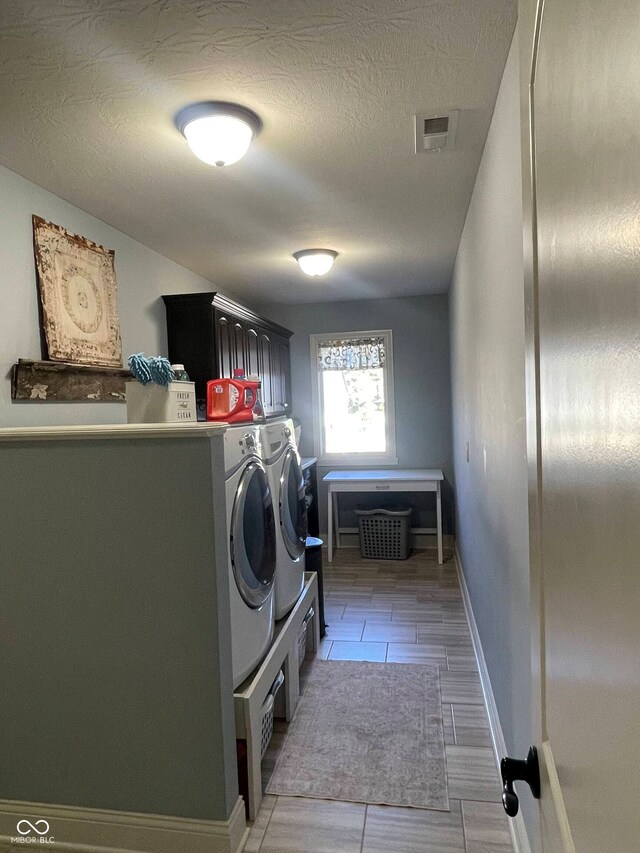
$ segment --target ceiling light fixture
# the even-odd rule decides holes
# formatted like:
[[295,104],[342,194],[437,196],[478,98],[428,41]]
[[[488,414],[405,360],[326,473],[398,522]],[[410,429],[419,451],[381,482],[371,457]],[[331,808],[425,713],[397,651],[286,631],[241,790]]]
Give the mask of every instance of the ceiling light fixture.
[[253,138],[261,129],[262,123],[258,115],[246,108],[236,104],[216,101],[209,101],[190,105],[179,111],[175,118],[175,123],[180,132],[184,135],[193,153],[208,165],[223,166],[238,162],[246,153]]
[[303,272],[310,276],[321,276],[327,273],[331,268],[338,255],[336,251],[324,249],[309,249],[296,252],[293,255]]

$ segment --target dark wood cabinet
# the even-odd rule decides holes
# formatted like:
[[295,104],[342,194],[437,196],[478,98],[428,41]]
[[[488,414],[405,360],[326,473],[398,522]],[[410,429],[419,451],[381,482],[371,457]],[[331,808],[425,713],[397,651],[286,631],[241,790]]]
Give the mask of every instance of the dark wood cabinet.
[[241,305],[215,292],[162,296],[166,306],[169,361],[173,363],[183,363],[187,372],[196,385],[196,395],[201,412],[206,399],[206,382],[212,378],[232,377],[234,368],[244,369],[246,375],[257,374],[261,377],[264,408],[267,418],[291,413],[290,331],[258,315]]

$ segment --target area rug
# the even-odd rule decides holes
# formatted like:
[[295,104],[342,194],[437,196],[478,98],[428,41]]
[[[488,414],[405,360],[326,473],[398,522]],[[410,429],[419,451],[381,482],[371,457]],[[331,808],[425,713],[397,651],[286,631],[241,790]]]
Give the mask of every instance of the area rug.
[[266,791],[272,794],[443,810],[449,809],[438,667],[419,664],[408,664],[317,660],[294,719],[289,728]]

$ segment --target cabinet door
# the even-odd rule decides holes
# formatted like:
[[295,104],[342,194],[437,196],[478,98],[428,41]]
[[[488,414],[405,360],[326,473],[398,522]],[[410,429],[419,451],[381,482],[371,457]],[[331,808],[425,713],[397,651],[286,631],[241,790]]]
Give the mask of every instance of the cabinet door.
[[280,343],[278,337],[274,335],[271,341],[271,350],[273,370],[272,379],[273,405],[274,413],[281,414],[284,412],[283,403],[283,395],[282,355]]
[[216,311],[216,343],[218,367],[218,377],[232,378],[234,369],[243,369],[248,374],[249,349],[247,328],[241,321],[229,314]]
[[227,316],[220,314],[216,311],[216,344],[217,352],[218,374],[215,378],[228,377],[232,377],[233,359],[233,348],[232,343],[233,337],[232,324]]
[[246,327],[246,372],[247,376],[254,374],[261,375],[260,371],[259,354],[259,331],[254,327]]
[[290,393],[291,382],[290,371],[290,350],[288,338],[273,334],[271,340],[271,344],[273,371],[273,403],[274,413],[281,414],[289,414],[291,406]]
[[[233,368],[243,370],[247,375],[247,338],[245,326],[239,320],[234,320],[232,328],[232,356]],[[228,375],[232,376],[232,373]]]
[[273,414],[272,364],[271,349],[271,340],[269,334],[260,329],[258,340],[258,355],[259,367],[258,372],[262,381],[262,385],[263,403],[265,414],[269,415]]

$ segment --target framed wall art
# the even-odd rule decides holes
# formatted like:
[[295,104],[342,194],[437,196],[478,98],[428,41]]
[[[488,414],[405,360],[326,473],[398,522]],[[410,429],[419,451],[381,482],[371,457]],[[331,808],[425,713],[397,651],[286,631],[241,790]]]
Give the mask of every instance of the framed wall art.
[[34,215],[33,220],[34,247],[43,337],[43,358],[76,364],[122,367],[122,349],[117,308],[117,291],[114,264],[114,252]]

